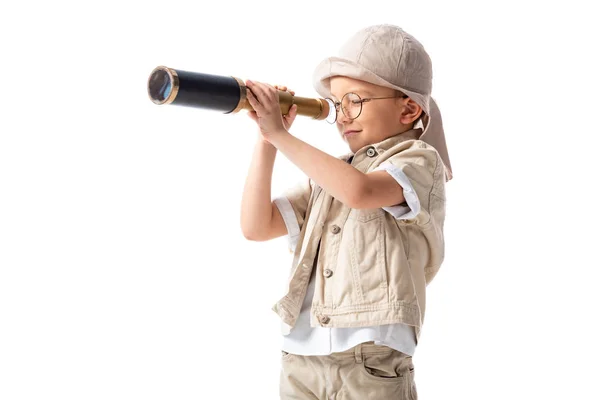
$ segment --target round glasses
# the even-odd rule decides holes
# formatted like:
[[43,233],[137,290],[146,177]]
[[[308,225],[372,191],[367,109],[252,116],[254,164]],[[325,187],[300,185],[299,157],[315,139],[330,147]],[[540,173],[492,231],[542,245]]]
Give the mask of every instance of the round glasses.
[[374,97],[362,99],[358,94],[351,92],[343,95],[341,102],[334,101],[330,98],[325,99],[330,103],[330,113],[326,120],[331,124],[336,123],[340,107],[342,112],[349,120],[353,120],[359,117],[362,111],[362,104],[372,100],[398,98],[405,98],[409,96],[405,95],[400,95],[385,97]]

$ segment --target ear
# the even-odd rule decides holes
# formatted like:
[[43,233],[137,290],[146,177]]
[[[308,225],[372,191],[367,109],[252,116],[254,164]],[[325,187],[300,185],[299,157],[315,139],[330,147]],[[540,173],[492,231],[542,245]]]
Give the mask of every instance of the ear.
[[415,102],[409,98],[405,98],[403,101],[403,106],[400,117],[400,122],[407,125],[411,124],[415,121],[421,116],[422,112],[422,108]]

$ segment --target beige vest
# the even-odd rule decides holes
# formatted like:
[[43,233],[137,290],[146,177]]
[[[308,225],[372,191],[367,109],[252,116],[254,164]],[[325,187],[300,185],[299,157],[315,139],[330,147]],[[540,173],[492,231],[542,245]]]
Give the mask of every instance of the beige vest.
[[[421,130],[415,130],[386,139],[379,143],[364,147],[355,153],[350,165],[367,174],[384,162],[390,163],[401,170],[410,181],[420,204],[420,211],[413,220],[398,220],[382,209],[351,209],[325,192],[311,181],[287,191],[285,195],[292,205],[300,228],[300,233],[296,247],[286,295],[274,305],[273,309],[289,327],[293,327],[299,314],[309,281],[319,242],[321,243],[315,271],[316,283],[311,312],[311,326],[336,327],[359,327],[398,323],[413,325],[418,339],[424,318],[426,302],[426,286],[436,274],[444,258],[443,226],[445,215],[445,166],[437,151],[431,146],[417,138]],[[350,155],[340,157],[347,161]]]

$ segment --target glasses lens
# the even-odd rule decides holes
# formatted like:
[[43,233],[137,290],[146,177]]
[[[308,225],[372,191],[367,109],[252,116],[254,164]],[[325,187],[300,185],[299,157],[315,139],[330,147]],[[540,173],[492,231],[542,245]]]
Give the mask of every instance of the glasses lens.
[[343,98],[341,103],[341,107],[343,112],[346,117],[350,119],[354,119],[358,117],[360,113],[362,105],[360,97],[354,93],[347,93]]
[[328,123],[333,124],[336,122],[337,118],[337,112],[335,104],[333,100],[329,98],[325,99],[329,105],[329,112],[327,117],[326,120]]
[[170,94],[172,89],[171,80],[169,74],[164,70],[156,70],[151,76],[149,80],[149,90],[150,96],[155,102],[160,103],[164,102],[168,98]]

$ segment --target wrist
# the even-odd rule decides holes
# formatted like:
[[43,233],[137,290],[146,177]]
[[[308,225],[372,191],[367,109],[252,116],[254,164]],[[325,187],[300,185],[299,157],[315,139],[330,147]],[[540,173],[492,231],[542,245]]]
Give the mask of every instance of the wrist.
[[279,143],[281,143],[281,141],[287,139],[285,138],[291,135],[287,130],[283,129],[275,132],[269,135],[265,140],[269,142],[269,143],[277,148]]
[[277,148],[271,143],[266,139],[260,135],[257,139],[256,147],[263,151],[269,152],[273,152],[273,153],[277,152]]

